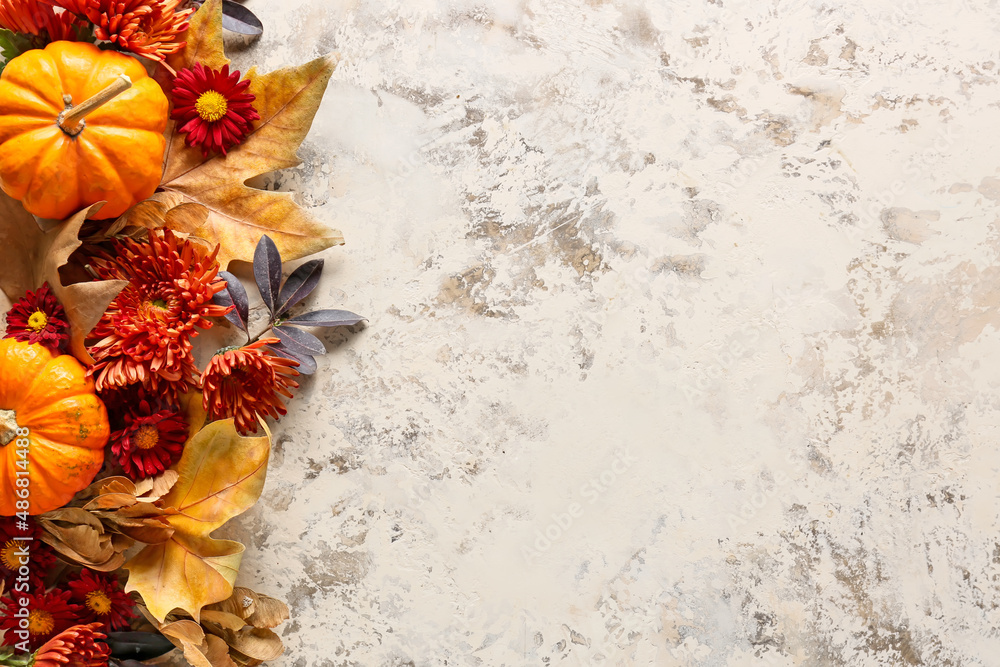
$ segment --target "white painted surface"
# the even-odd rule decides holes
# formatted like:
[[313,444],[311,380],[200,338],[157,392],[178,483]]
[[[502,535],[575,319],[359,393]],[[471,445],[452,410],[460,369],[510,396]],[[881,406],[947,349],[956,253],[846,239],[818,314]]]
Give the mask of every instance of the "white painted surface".
[[343,58],[303,153],[304,165],[278,179],[347,236],[348,246],[332,250],[316,302],[367,314],[367,329],[327,336],[330,353],[276,430],[277,446],[264,498],[232,532],[250,543],[241,581],[290,600],[295,620],[284,627],[285,667],[425,665],[993,665],[998,651],[1000,548],[996,534],[1000,459],[1000,312],[998,19],[996,2],[664,2],[513,0],[250,0],[268,28],[261,42],[235,59],[267,70],[336,50]]

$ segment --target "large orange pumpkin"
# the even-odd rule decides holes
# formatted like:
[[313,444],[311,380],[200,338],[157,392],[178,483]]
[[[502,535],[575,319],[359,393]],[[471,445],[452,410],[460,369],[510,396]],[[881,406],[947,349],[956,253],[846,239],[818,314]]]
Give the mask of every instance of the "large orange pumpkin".
[[[19,489],[28,488],[29,514],[40,514],[63,506],[91,483],[103,464],[105,446],[109,437],[109,423],[105,407],[95,393],[93,381],[87,377],[85,368],[71,355],[55,356],[41,345],[5,339],[0,342],[0,516],[12,516],[25,507],[17,507]],[[20,452],[27,445],[27,466],[19,465]],[[18,471],[26,472],[27,486],[18,486]],[[18,434],[24,435],[27,428],[26,444]]]
[[[97,217],[108,218],[119,216],[136,203],[151,196],[160,182],[165,141],[163,134],[168,118],[168,101],[159,86],[134,58],[112,51],[102,51],[91,44],[57,41],[42,49],[31,50],[9,61],[0,77],[0,186],[8,195],[21,201],[28,211],[43,218],[63,219],[96,202],[107,201]],[[90,111],[80,123],[79,117],[68,123],[66,115],[117,82],[123,74],[133,85]]]

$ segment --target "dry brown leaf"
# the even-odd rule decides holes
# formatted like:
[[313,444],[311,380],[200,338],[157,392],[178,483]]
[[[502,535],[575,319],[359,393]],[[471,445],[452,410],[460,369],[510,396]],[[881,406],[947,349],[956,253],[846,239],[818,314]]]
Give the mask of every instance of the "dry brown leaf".
[[282,655],[284,648],[282,641],[271,629],[248,627],[234,633],[227,633],[225,640],[233,650],[253,661],[263,661],[272,660]]
[[239,616],[223,611],[205,608],[202,612],[201,617],[202,624],[210,623],[216,625],[222,630],[236,632],[244,628],[247,624],[245,620]]
[[167,518],[173,511],[162,509],[149,502],[140,502],[124,507],[112,512],[98,511],[94,513],[102,522],[107,530],[126,536],[131,539],[146,544],[159,544],[167,541],[172,537],[174,530]]
[[224,600],[205,607],[215,610],[226,612],[237,616],[245,620],[251,616],[255,609],[257,594],[250,589],[242,587],[234,587],[231,597]]
[[229,656],[229,647],[224,641],[213,635],[206,635],[204,631],[199,624],[189,620],[182,620],[159,626],[159,631],[176,646],[182,649],[186,660],[194,667],[238,667]]
[[[220,244],[219,261],[224,268],[233,260],[251,261],[257,243],[265,233],[275,242],[283,260],[293,260],[344,242],[341,234],[322,225],[293,202],[290,194],[264,191],[244,185],[247,180],[280,169],[294,167],[300,163],[296,151],[308,132],[336,64],[335,57],[323,57],[301,66],[259,75],[251,71],[247,75],[251,80],[249,92],[257,96],[254,105],[260,116],[242,144],[233,148],[227,155],[216,155],[205,159],[200,150],[186,146],[184,138],[171,121],[166,131],[167,144],[161,190],[150,199],[163,205],[162,213],[182,201],[204,205],[210,213],[202,222],[193,215],[176,216],[165,223],[171,228],[206,240],[211,244]],[[227,63],[222,44],[222,0],[207,0],[191,19],[187,48],[170,61],[175,68],[190,67],[197,61],[217,69]],[[129,225],[147,219],[155,204],[151,204],[130,219]]]
[[289,610],[286,604],[280,600],[254,591],[244,587],[235,587],[232,594],[228,599],[210,606],[210,608],[226,612],[241,617],[249,625],[260,628],[273,628],[279,625],[289,618]]
[[247,622],[251,625],[258,628],[273,628],[279,625],[290,617],[288,606],[282,601],[266,595],[258,594],[254,612],[247,618]]
[[106,493],[98,496],[85,505],[83,509],[90,511],[105,510],[116,510],[136,504],[137,500],[134,493]]
[[131,540],[125,539],[108,532],[98,517],[84,509],[67,507],[43,514],[38,517],[38,524],[44,530],[40,540],[51,546],[64,560],[99,571],[106,572],[118,569],[125,561],[122,551],[131,546]]
[[136,486],[134,482],[126,477],[122,476],[111,476],[96,481],[80,492],[75,497],[76,500],[85,500],[97,497],[104,494],[117,493],[123,493],[131,495],[135,495],[136,491]]
[[251,438],[239,436],[230,419],[211,423],[186,443],[182,456],[176,467],[180,480],[160,502],[166,507],[175,509],[177,513],[164,517],[175,531],[168,541],[146,547],[125,564],[129,577],[126,591],[139,593],[153,616],[162,622],[173,609],[182,609],[198,621],[202,607],[231,597],[244,547],[239,542],[211,539],[210,534],[233,517],[249,509],[259,497],[264,483],[270,450],[270,434]]
[[5,268],[0,274],[0,287],[10,302],[17,301],[27,290],[35,290],[47,281],[56,297],[64,307],[70,326],[70,351],[85,364],[92,364],[93,360],[85,348],[84,339],[97,323],[112,300],[128,282],[124,281],[99,281],[76,283],[64,287],[58,271],[81,244],[77,234],[87,215],[99,208],[99,204],[82,211],[44,232],[33,217],[24,210],[20,203],[0,192],[0,265]]
[[143,479],[135,484],[137,498],[145,501],[154,502],[158,500],[168,493],[177,482],[179,475],[176,470],[168,469],[159,475]]
[[161,193],[160,198],[144,200],[122,215],[109,230],[109,235],[113,229],[120,233],[130,228],[158,229],[166,227],[174,230],[195,229],[202,227],[209,218],[209,210],[202,205],[188,202],[179,193],[171,196]]

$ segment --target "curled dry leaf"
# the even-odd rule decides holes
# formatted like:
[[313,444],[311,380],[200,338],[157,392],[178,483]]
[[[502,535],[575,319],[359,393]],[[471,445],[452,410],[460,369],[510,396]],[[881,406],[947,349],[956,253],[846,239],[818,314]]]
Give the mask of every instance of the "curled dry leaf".
[[245,627],[247,624],[245,620],[239,616],[224,611],[220,611],[206,608],[202,610],[201,621],[203,626],[213,625],[217,627],[218,631],[216,634],[220,634],[224,631],[237,632]]
[[143,480],[141,492],[138,485],[125,477],[108,477],[93,483],[76,496],[75,501],[87,501],[82,508],[103,524],[104,531],[118,534],[146,544],[156,544],[164,542],[173,535],[173,529],[167,522],[165,516],[170,513],[155,505],[154,501],[167,492],[175,484],[178,477],[177,471],[169,470],[159,476]]
[[80,508],[67,507],[43,514],[38,517],[38,524],[43,530],[41,540],[50,546],[66,561],[98,571],[107,572],[119,569],[126,560],[121,553],[132,545],[132,540],[122,535],[118,535],[106,530],[101,520],[91,512]]
[[95,205],[44,232],[32,215],[25,211],[19,202],[0,192],[0,265],[5,269],[0,274],[0,288],[11,303],[23,296],[26,291],[35,290],[47,281],[56,297],[63,305],[70,327],[70,351],[85,364],[92,364],[93,360],[86,348],[84,339],[97,323],[110,303],[127,283],[119,280],[85,282],[63,285],[59,270],[81,244],[78,236],[80,228],[89,213],[97,211],[100,205]]
[[[242,144],[231,149],[228,154],[203,157],[201,151],[186,146],[185,139],[172,120],[166,130],[167,143],[160,191],[150,199],[170,208],[181,202],[201,204],[209,210],[207,219],[168,220],[167,227],[207,240],[212,245],[220,242],[219,262],[224,269],[233,260],[250,261],[258,242],[265,233],[271,237],[286,260],[296,259],[344,242],[340,233],[325,227],[294,203],[290,194],[264,191],[244,185],[250,179],[276,170],[294,167],[300,163],[296,151],[308,132],[336,64],[333,57],[324,57],[301,66],[259,75],[252,71],[247,74],[251,81],[249,92],[257,96],[254,105],[260,116]],[[208,0],[192,17],[186,37],[187,47],[168,61],[177,70],[193,66],[197,61],[216,70],[229,63],[222,48],[222,0]]]
[[289,610],[286,604],[280,600],[266,595],[257,593],[251,589],[243,587],[236,587],[228,599],[210,606],[213,609],[227,612],[238,616],[244,619],[248,625],[260,628],[274,628],[289,618]]
[[166,197],[160,200],[148,199],[139,203],[120,217],[106,232],[107,237],[119,234],[129,234],[129,230],[137,228],[150,229],[168,228],[176,230],[200,228],[209,218],[209,210],[201,205],[185,201],[180,195],[173,197]]
[[159,475],[152,477],[146,478],[135,483],[135,496],[143,501],[154,502],[158,500],[168,493],[176,483],[179,478],[177,471],[172,469],[168,469]]
[[235,633],[228,633],[224,639],[231,648],[233,657],[238,662],[245,665],[258,665],[265,661],[275,659],[281,656],[284,651],[283,643],[277,635],[272,630],[264,628],[247,627]]
[[189,620],[179,620],[159,627],[160,632],[179,648],[183,650],[184,658],[194,667],[238,667],[229,656],[229,647],[224,641],[213,635],[207,635],[199,624]]
[[145,502],[139,502],[132,505],[120,508],[114,511],[97,511],[93,512],[96,517],[101,520],[107,530],[123,535],[133,540],[147,544],[160,544],[169,540],[175,531],[166,519],[172,511],[162,509],[151,503]]
[[263,487],[270,450],[270,433],[260,437],[242,437],[236,432],[233,419],[212,422],[186,443],[182,456],[176,467],[180,477],[172,490],[159,501],[176,512],[164,516],[175,532],[167,542],[146,547],[124,564],[129,573],[126,592],[136,591],[141,595],[151,615],[162,622],[172,610],[181,609],[199,621],[202,607],[230,598],[245,546],[237,542],[213,539],[210,534],[233,517],[249,509],[258,499]]
[[77,493],[74,500],[79,501],[93,499],[105,494],[126,494],[134,496],[136,492],[136,487],[133,481],[123,476],[113,476],[100,479],[94,482],[89,486]]

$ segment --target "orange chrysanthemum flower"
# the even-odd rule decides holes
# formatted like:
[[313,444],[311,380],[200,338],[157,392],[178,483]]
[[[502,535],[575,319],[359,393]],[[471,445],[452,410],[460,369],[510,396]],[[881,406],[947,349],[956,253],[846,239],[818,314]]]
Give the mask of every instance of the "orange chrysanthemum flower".
[[300,365],[297,361],[276,355],[266,346],[279,343],[278,338],[266,338],[243,347],[224,348],[213,357],[201,377],[204,394],[203,404],[212,420],[234,417],[237,430],[244,435],[257,432],[258,416],[268,415],[275,419],[287,412],[279,395],[291,398],[290,388],[297,388],[298,384],[292,378],[299,375],[294,367]]
[[74,15],[67,11],[58,11],[52,6],[36,0],[0,0],[0,26],[14,32],[46,37],[48,41],[66,40],[76,41],[85,28],[84,24],[78,21]]
[[146,244],[129,239],[117,243],[114,256],[95,257],[92,262],[101,279],[124,279],[130,282],[112,302],[93,332],[89,350],[96,362],[92,370],[98,392],[137,383],[150,393],[172,400],[197,385],[197,369],[193,359],[191,339],[198,334],[196,329],[208,329],[213,325],[207,318],[224,316],[230,308],[212,303],[213,296],[225,288],[225,281],[217,278],[219,267],[216,258],[218,247],[208,255],[200,245],[187,240],[180,240],[170,231],[151,230]]
[[87,625],[77,625],[67,629],[43,645],[34,655],[33,667],[105,667],[109,664],[110,646],[98,641],[107,637],[101,632],[102,624],[94,623]]
[[108,41],[122,49],[159,61],[164,62],[167,55],[177,52],[185,46],[185,42],[177,41],[178,36],[187,29],[189,16],[194,12],[193,8],[177,10],[184,0],[41,0],[47,3],[64,9],[71,13],[83,16],[94,25],[96,38]]

